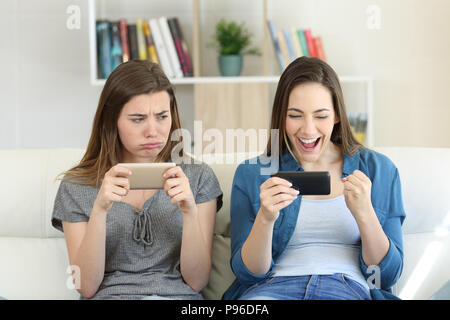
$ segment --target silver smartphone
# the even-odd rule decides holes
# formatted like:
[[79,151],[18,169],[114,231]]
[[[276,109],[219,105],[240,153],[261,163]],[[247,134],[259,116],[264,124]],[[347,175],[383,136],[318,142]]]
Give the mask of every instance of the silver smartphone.
[[163,174],[168,168],[175,167],[177,164],[168,162],[166,163],[120,163],[117,165],[131,169],[132,175],[128,177],[130,185],[130,190],[139,189],[163,189],[164,181]]

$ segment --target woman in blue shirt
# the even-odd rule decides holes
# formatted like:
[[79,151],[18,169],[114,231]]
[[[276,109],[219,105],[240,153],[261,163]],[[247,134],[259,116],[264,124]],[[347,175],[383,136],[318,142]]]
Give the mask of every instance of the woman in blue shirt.
[[231,264],[236,280],[224,294],[224,299],[371,299],[396,298],[390,289],[400,277],[403,264],[403,251],[401,226],[405,218],[401,194],[401,186],[397,168],[386,156],[366,148],[354,138],[346,113],[342,90],[337,75],[329,65],[317,58],[301,57],[290,64],[282,74],[277,88],[272,111],[271,129],[278,129],[278,139],[269,139],[266,151],[273,161],[279,161],[279,171],[329,171],[331,178],[331,193],[327,196],[303,196],[293,189],[288,181],[268,175],[263,158],[251,159],[239,165],[234,176],[231,198]]

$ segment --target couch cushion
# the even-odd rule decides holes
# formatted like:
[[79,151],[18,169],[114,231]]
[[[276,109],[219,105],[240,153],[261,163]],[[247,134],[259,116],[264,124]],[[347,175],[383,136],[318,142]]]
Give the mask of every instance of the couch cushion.
[[65,241],[64,239],[17,238],[0,237],[0,251],[2,258],[2,263],[0,263],[0,296],[10,299],[79,299],[79,293],[74,289],[68,289],[67,282],[71,283],[70,273],[66,273],[68,266],[68,258]]
[[231,238],[216,234],[214,236],[212,256],[212,267],[209,281],[207,286],[203,289],[202,293],[205,299],[212,299],[216,300],[220,299],[225,291],[234,280],[235,278],[230,266],[230,239]]
[[433,232],[438,228],[442,227],[449,228],[450,224],[444,225],[446,221],[450,221],[450,185],[449,181],[450,175],[450,167],[448,164],[450,160],[450,148],[408,148],[393,147],[389,148],[376,148],[374,149],[386,155],[392,160],[399,170],[402,187],[403,201],[406,214],[406,218],[402,229],[404,234],[410,234],[428,232]]

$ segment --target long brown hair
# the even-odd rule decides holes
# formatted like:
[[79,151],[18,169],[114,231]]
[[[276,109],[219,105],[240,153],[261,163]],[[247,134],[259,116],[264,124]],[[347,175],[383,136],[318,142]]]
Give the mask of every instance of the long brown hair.
[[[110,74],[101,93],[93,124],[91,135],[86,151],[80,163],[63,174],[70,176],[69,180],[65,178],[63,180],[96,187],[100,186],[105,173],[113,166],[120,162],[123,148],[118,132],[117,124],[119,115],[123,107],[132,97],[142,94],[148,94],[166,91],[170,97],[170,109],[172,121],[169,137],[174,130],[181,128],[174,88],[158,64],[141,60],[131,60],[120,65]],[[156,158],[155,162],[165,162],[170,159],[172,149],[178,141],[173,141],[169,138],[166,144]],[[183,155],[182,148],[179,154]]]
[[[342,151],[348,155],[352,155],[359,149],[364,147],[353,135],[347,115],[342,89],[337,75],[333,69],[325,62],[317,58],[301,57],[290,63],[281,76],[277,87],[272,110],[271,129],[279,129],[279,153],[280,157],[287,149],[292,154],[290,143],[286,136],[286,120],[289,97],[292,90],[298,85],[305,83],[318,83],[329,89],[332,97],[333,105],[336,116],[339,122],[334,125],[331,137],[331,141],[341,147]],[[266,150],[267,155],[271,155],[271,138],[269,138]]]

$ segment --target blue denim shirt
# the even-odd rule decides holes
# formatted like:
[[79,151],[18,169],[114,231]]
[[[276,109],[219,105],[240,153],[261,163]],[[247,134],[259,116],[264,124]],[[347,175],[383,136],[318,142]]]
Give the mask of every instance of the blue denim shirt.
[[[236,170],[232,186],[230,209],[231,227],[231,267],[235,275],[236,279],[223,295],[223,299],[236,299],[250,286],[269,277],[272,272],[273,267],[285,249],[294,231],[302,199],[301,195],[287,207],[281,210],[280,214],[274,225],[272,245],[272,260],[270,270],[264,275],[255,275],[247,269],[242,260],[241,249],[249,234],[261,205],[259,195],[260,185],[270,177],[266,172],[260,170],[265,167],[259,157],[242,162]],[[397,298],[391,294],[391,288],[400,277],[403,265],[403,248],[401,227],[406,216],[403,206],[400,180],[398,170],[391,160],[384,155],[369,149],[361,149],[351,156],[343,155],[342,178],[352,174],[355,170],[359,170],[369,177],[372,183],[371,196],[372,205],[379,221],[390,243],[389,249],[387,254],[378,266],[380,273],[380,288],[375,288],[370,291],[373,299]],[[282,155],[278,171],[305,171],[287,151]],[[370,278],[369,282],[374,283],[375,271],[364,264],[361,249],[359,262],[361,270],[366,279]]]

